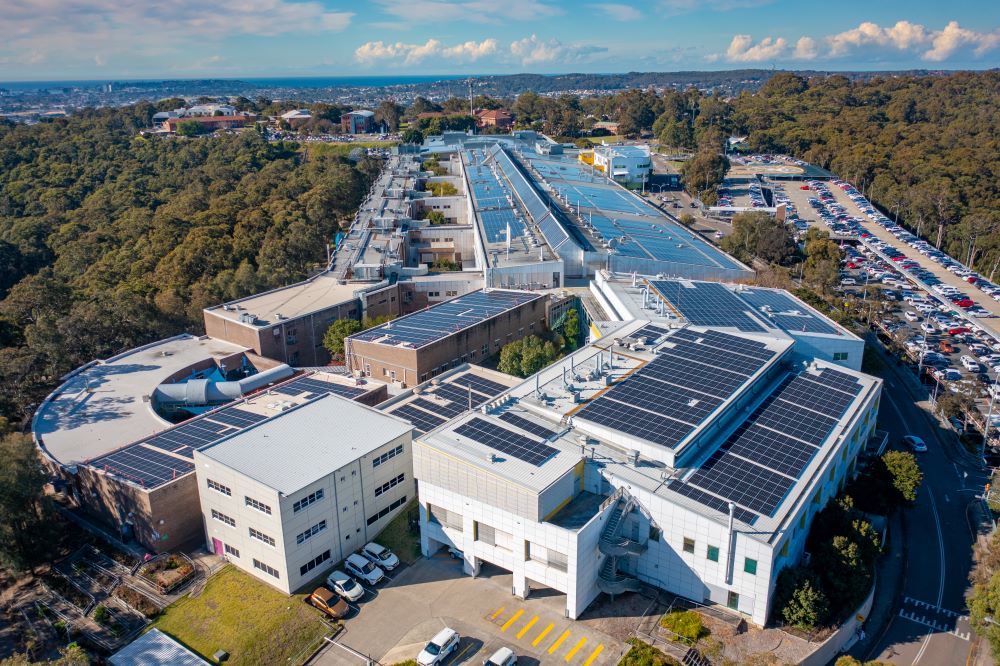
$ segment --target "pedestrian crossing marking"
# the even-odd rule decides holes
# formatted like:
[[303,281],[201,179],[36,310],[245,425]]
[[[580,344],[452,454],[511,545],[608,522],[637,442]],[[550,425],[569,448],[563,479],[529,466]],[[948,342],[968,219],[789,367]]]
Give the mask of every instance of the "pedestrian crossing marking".
[[583,664],[582,666],[590,666],[593,662],[603,650],[605,645],[599,644],[594,650]]
[[566,655],[564,660],[568,663],[583,646],[587,641],[586,637],[582,637],[576,644]]
[[509,627],[524,613],[523,609],[518,609],[507,621],[501,628],[501,632],[506,632]]
[[554,623],[551,623],[533,640],[532,645],[537,647],[539,644],[545,637],[554,627]]
[[569,636],[571,632],[567,629],[552,645],[548,650],[548,654],[553,654],[558,648]]
[[523,637],[528,631],[538,620],[538,615],[532,617],[518,633],[516,636],[519,639]]

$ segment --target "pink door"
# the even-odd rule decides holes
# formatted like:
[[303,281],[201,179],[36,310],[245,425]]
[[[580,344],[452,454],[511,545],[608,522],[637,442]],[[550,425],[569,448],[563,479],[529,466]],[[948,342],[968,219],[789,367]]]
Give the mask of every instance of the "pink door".
[[222,556],[224,553],[224,548],[223,543],[219,539],[212,537],[213,546],[213,550],[216,555]]

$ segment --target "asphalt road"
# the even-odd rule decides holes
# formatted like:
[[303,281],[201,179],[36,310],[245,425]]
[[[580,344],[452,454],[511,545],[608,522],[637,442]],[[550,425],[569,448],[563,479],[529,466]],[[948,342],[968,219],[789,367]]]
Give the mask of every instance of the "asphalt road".
[[898,608],[868,658],[898,664],[963,665],[968,663],[973,645],[965,601],[976,531],[982,527],[978,496],[987,480],[986,473],[959,455],[952,434],[929,419],[918,403],[924,397],[914,383],[903,377],[906,370],[894,366],[882,374],[886,380],[880,412],[881,427],[890,432],[890,447],[902,448],[901,438],[905,433],[920,436],[928,445],[928,452],[917,454],[925,480],[916,502],[904,515],[906,551],[903,589],[896,601]]

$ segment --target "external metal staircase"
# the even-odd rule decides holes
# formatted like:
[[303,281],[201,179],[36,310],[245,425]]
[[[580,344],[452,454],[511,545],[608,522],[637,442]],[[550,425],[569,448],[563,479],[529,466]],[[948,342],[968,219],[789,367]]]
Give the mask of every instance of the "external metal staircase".
[[623,492],[617,500],[609,515],[599,542],[599,551],[606,556],[598,574],[598,589],[612,596],[629,591],[636,592],[641,589],[641,582],[636,578],[618,571],[618,558],[639,555],[647,550],[647,545],[621,535],[621,527],[624,520],[636,507],[636,501]]

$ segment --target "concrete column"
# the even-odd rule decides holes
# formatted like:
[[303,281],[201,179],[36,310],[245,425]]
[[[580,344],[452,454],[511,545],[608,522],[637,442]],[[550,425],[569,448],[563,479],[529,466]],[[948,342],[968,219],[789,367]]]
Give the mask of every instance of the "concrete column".
[[522,569],[513,572],[513,581],[512,594],[521,599],[526,599],[530,590],[529,590],[526,578]]
[[424,557],[429,557],[433,554],[431,548],[437,545],[437,542],[432,543],[428,536],[428,517],[426,507],[423,503],[419,503],[419,510],[420,532],[420,542],[421,552]]

